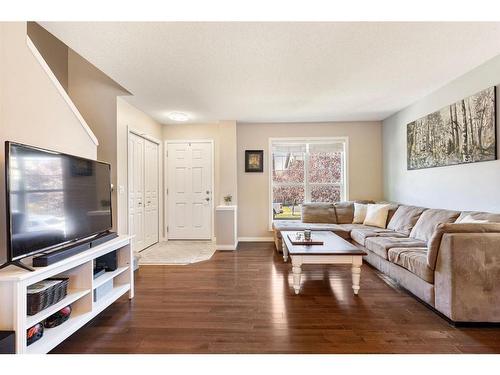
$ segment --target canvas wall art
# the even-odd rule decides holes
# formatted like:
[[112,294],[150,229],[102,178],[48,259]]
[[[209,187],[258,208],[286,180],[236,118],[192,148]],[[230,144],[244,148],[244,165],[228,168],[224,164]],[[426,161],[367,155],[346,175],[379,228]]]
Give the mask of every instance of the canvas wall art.
[[407,169],[410,170],[494,160],[497,158],[496,133],[496,117],[495,113],[496,103],[495,87],[491,87],[412,122],[407,125]]
[[263,154],[263,150],[246,150],[245,153],[245,172],[263,172],[263,165],[264,161]]

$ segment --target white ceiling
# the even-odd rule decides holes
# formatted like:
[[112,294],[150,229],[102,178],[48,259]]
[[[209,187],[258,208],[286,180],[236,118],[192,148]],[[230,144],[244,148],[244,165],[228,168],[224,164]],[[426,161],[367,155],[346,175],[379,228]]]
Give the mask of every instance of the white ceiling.
[[380,120],[399,110],[500,53],[500,23],[240,23],[163,23],[141,22],[137,23],[93,22],[73,23],[43,22],[44,27],[119,83],[133,93],[127,100],[162,123],[170,123],[166,115],[172,111],[183,111],[191,116],[190,122],[202,123],[223,120],[235,120],[243,122],[270,122]]

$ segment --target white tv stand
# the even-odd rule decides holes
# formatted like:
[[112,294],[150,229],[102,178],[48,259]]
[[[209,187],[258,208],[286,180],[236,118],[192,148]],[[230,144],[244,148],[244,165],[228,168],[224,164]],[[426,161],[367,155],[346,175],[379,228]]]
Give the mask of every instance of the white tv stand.
[[[131,300],[134,295],[133,255],[131,247],[131,236],[120,236],[109,241],[49,266],[36,268],[34,272],[25,271],[15,267],[10,267],[0,271],[0,330],[16,331],[16,353],[47,353],[84,325],[127,292]],[[27,286],[51,277],[69,277],[68,294],[62,301],[43,310],[34,316],[27,316]],[[27,329],[68,305],[72,305],[72,312],[70,318],[59,326],[49,329],[45,329],[43,337],[27,347],[26,338]],[[117,269],[111,272],[107,272],[95,279],[93,277],[93,259],[117,250]],[[101,299],[96,302],[93,301],[93,290],[113,278],[113,289]]]

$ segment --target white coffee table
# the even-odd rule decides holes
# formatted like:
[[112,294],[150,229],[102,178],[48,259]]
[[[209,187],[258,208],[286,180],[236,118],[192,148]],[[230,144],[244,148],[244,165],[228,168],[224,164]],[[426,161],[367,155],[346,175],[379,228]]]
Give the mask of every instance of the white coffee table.
[[285,262],[290,255],[292,261],[293,283],[295,294],[299,294],[301,282],[301,266],[304,264],[348,264],[352,266],[351,270],[352,274],[352,287],[355,295],[359,294],[362,258],[365,252],[332,232],[326,231],[312,231],[311,235],[313,240],[323,241],[323,245],[294,245],[288,236],[294,237],[297,231],[281,231],[283,242],[283,251]]

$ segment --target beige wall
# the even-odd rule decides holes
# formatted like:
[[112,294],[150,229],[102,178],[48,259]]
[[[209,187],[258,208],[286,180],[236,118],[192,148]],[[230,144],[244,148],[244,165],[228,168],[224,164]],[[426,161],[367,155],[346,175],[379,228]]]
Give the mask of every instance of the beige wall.
[[[99,146],[97,150],[97,159],[110,163],[112,168],[112,181],[115,187],[112,197],[114,229],[121,233],[128,233],[127,174],[127,138],[128,126],[157,139],[162,140],[162,128],[160,124],[119,97],[131,94],[113,80],[36,23],[30,21],[28,31],[30,36],[51,69],[65,89],[80,112],[99,140]],[[162,213],[160,208],[160,219]]]
[[218,199],[215,204],[224,204],[223,200],[224,196],[231,194],[233,199],[233,204],[237,204],[238,200],[237,177],[237,126],[235,121],[219,121],[219,142],[220,146],[219,157],[219,164],[218,164],[220,172],[218,184]]
[[112,194],[113,220],[113,229],[118,231],[118,195],[116,187],[118,186],[117,143],[117,95],[129,95],[128,91],[123,88],[75,52],[70,49],[68,55],[68,93],[87,123],[99,140],[99,145],[97,151],[97,159],[111,164],[112,182],[115,188]]
[[233,202],[237,203],[238,195],[237,183],[236,134],[236,121],[219,121],[221,122],[210,124],[176,124],[163,126],[163,140],[189,140],[210,139],[214,141],[214,191],[213,195],[214,199],[214,208],[218,205],[223,204],[223,197],[228,194],[233,195]]
[[[0,23],[0,212],[5,212],[4,171],[5,164],[4,155],[4,140],[10,140],[43,147],[81,156],[95,159],[97,154],[96,146],[54,85],[28,48],[26,42],[26,22],[17,22],[15,23]],[[0,257],[3,261],[5,252],[5,215],[0,213]]]
[[[307,123],[237,124],[238,196],[238,217],[239,237],[270,237],[269,226],[270,199],[269,168],[268,162],[269,154],[269,138],[290,137],[337,137],[344,136],[349,138],[349,156],[348,160],[349,190],[348,199],[371,199],[378,200],[382,198],[382,167],[381,122],[351,122],[347,123]],[[264,149],[264,173],[244,173],[244,151],[248,149]]]
[[128,173],[128,159],[127,155],[128,143],[128,130],[129,128],[156,140],[160,141],[159,154],[160,152],[160,173],[159,177],[160,185],[159,198],[160,234],[160,238],[162,237],[163,219],[163,165],[162,126],[150,117],[121,98],[117,98],[117,179],[118,201],[117,212],[118,210],[118,232],[123,233],[128,233],[128,203],[127,199]]
[[27,31],[28,35],[61,84],[66,91],[68,90],[68,56],[69,48],[63,43],[35,22],[27,22]]

